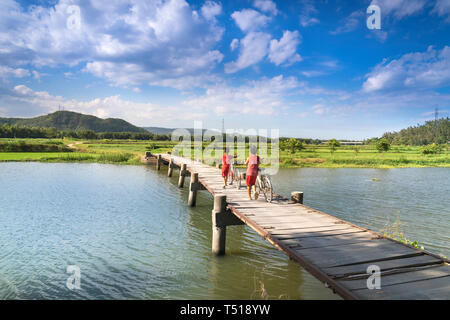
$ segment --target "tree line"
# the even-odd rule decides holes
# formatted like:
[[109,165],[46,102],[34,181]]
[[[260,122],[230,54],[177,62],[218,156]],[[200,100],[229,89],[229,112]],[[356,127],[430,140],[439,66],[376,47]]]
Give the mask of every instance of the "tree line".
[[34,127],[17,126],[13,125],[4,124],[0,126],[0,138],[44,138],[51,139],[68,137],[66,138],[87,139],[121,139],[125,140],[129,139],[134,140],[144,140],[167,141],[171,140],[170,135],[162,134],[156,134],[149,132],[95,132],[91,130],[57,130],[56,128]]
[[[448,117],[446,118],[442,118],[437,120],[427,121],[422,125],[412,126],[397,132],[390,132],[384,133],[382,137],[388,140],[391,144],[398,145],[413,145],[420,146],[434,144],[432,143],[439,145],[447,143],[450,139],[450,122]],[[365,142],[376,142],[373,138]]]

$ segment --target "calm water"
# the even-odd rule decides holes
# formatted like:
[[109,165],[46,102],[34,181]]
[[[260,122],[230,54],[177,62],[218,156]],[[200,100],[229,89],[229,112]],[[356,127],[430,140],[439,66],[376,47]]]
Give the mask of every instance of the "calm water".
[[[338,299],[332,293],[305,271],[262,239],[248,227],[237,226],[227,228],[227,255],[218,259],[211,254],[211,220],[212,198],[207,192],[200,192],[197,208],[187,208],[187,187],[180,191],[176,186],[177,177],[167,178],[165,170],[159,172],[143,166],[123,166],[83,164],[0,163],[0,299],[240,299],[261,298],[264,294],[271,298],[310,299]],[[450,256],[449,217],[450,169],[431,168],[382,170],[364,169],[296,169],[282,170],[273,180],[279,193],[288,194],[293,190],[305,191],[305,204],[378,231],[398,217],[408,238],[420,240],[427,249]],[[81,271],[81,290],[71,290],[66,287],[68,265],[78,265]]]

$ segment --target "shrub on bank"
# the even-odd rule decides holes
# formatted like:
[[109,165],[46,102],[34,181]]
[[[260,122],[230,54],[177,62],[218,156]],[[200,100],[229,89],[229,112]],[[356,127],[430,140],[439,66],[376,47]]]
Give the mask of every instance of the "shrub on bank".
[[28,143],[24,141],[9,141],[11,142],[0,143],[0,152],[72,152],[73,150],[69,148],[62,144],[56,142],[54,143]]

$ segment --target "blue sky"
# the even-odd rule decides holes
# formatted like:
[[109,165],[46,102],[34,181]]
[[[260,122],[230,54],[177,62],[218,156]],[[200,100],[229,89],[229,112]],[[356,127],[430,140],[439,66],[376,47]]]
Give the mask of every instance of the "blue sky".
[[[321,138],[362,139],[399,129],[433,118],[434,107],[438,107],[442,116],[448,116],[450,108],[450,0],[272,1],[266,0],[216,1],[144,1],[122,0],[112,1],[90,0],[30,1],[1,0],[0,5],[0,116],[15,117],[28,117],[54,112],[61,104],[65,109],[103,117],[119,117],[141,126],[193,127],[195,120],[201,120],[206,128],[221,128],[222,117],[227,128],[279,129],[282,136]],[[381,30],[367,29],[368,5],[379,5],[381,17]]]

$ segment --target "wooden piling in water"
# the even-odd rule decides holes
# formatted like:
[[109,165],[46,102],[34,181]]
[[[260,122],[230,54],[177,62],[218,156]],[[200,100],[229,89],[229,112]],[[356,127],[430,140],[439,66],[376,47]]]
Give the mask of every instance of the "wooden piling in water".
[[173,168],[174,166],[173,159],[171,158],[168,165],[168,177],[172,177]]
[[157,170],[160,170],[161,165],[162,161],[162,158],[160,154],[158,154],[156,162],[156,166]]
[[222,194],[218,194],[214,196],[214,206],[212,212],[212,252],[216,255],[225,255],[226,237],[226,227],[234,225],[241,225],[246,224],[227,209],[226,195]]
[[178,186],[179,188],[183,188],[186,174],[187,174],[187,166],[186,164],[182,164],[180,170],[179,178],[178,182]]
[[218,225],[217,216],[218,215],[225,213],[226,207],[226,195],[215,195],[214,198],[214,206],[212,212],[212,252],[216,255],[225,255],[226,235],[226,225]]
[[293,192],[291,192],[291,200],[297,203],[303,204],[303,198],[304,194],[303,192],[295,191]]
[[193,172],[191,174],[190,188],[189,191],[188,206],[193,207],[196,205],[197,190],[199,189],[198,174]]

